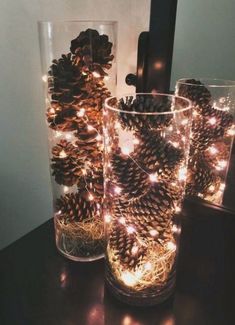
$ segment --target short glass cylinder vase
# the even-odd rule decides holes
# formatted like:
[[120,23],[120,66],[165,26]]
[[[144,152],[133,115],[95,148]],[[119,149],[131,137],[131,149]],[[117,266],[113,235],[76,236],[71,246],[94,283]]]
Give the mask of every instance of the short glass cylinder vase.
[[109,288],[117,298],[129,304],[145,306],[160,303],[168,298],[174,290],[176,263],[179,242],[180,226],[179,215],[184,194],[189,146],[191,119],[191,104],[189,100],[179,97],[162,94],[135,94],[118,98],[113,97],[105,100],[104,121],[104,139],[105,144],[104,167],[105,194],[104,199],[104,215],[106,234],[106,281]]
[[229,165],[231,151],[235,130],[234,120],[235,116],[235,81],[231,81],[215,79],[179,79],[176,85],[176,95],[184,96],[192,101],[193,110],[192,134],[187,181],[186,194],[192,196],[197,196],[218,205],[223,204],[223,197],[226,184],[226,178]]
[[57,249],[65,256],[76,261],[89,261],[101,258],[104,254],[103,200],[103,164],[102,160],[103,152],[102,115],[103,101],[108,97],[116,93],[116,22],[88,21],[62,21],[60,22],[39,22],[39,33],[42,67],[46,106],[46,118],[49,134],[49,153],[54,206],[54,219]]

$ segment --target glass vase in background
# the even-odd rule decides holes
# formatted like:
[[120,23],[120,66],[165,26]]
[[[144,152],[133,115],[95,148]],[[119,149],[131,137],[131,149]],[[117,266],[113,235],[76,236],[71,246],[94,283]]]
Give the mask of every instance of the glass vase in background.
[[186,193],[191,196],[197,196],[218,205],[223,204],[223,197],[226,184],[226,177],[229,165],[230,157],[235,131],[234,123],[235,111],[235,81],[231,81],[215,79],[179,79],[176,85],[176,94],[192,100],[193,108],[192,139],[191,143]]
[[39,22],[39,36],[44,87],[45,91],[46,111],[45,116],[48,127],[49,141],[49,153],[52,187],[53,193],[54,219],[57,249],[65,256],[75,261],[88,261],[103,258],[104,248],[103,209],[103,170],[102,157],[103,153],[102,112],[103,102],[108,96],[115,94],[116,84],[116,22],[88,21],[62,21],[60,22]]
[[122,97],[118,99],[114,97],[105,100],[104,121],[104,136],[105,144],[104,167],[104,214],[106,237],[106,283],[115,296],[124,302],[134,305],[152,305],[162,302],[172,294],[175,282],[175,271],[179,240],[180,228],[179,215],[184,194],[189,146],[191,119],[191,105],[189,100],[179,97],[161,94],[136,94]]

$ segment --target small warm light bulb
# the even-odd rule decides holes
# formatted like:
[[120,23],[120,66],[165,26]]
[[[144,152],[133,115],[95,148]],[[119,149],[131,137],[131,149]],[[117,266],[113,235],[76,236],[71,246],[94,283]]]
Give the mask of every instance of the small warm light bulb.
[[175,142],[171,142],[172,145],[176,148],[180,147],[179,146],[179,143]]
[[94,196],[90,193],[89,192],[88,198],[90,201],[94,200]]
[[172,232],[177,233],[179,232],[179,228],[174,224],[172,227]]
[[102,139],[102,137],[99,133],[96,137],[97,142],[98,141],[101,141]]
[[135,228],[131,226],[128,226],[127,229],[128,234],[131,234],[135,232]]
[[48,79],[47,75],[46,74],[42,76],[42,81],[46,83]]
[[158,231],[154,229],[151,229],[149,232],[152,237],[156,237],[158,235]]
[[215,190],[215,186],[214,185],[210,185],[209,187],[209,191],[212,192]]
[[116,129],[120,129],[121,128],[121,124],[119,122],[115,122],[115,127]]
[[220,189],[222,191],[224,191],[225,187],[225,183],[221,183],[220,186],[219,190]]
[[82,108],[78,111],[77,116],[79,117],[83,117],[85,113],[85,109],[83,108]]
[[88,124],[87,126],[87,130],[90,131],[94,130],[94,127],[93,126]]
[[167,243],[167,249],[174,251],[176,250],[176,246],[175,243],[174,243],[170,241]]
[[168,127],[168,131],[171,132],[173,131],[173,126],[172,125]]
[[213,117],[208,120],[208,121],[211,125],[215,125],[217,121],[215,117]]
[[92,73],[95,78],[100,78],[101,77],[99,73],[95,71]]
[[66,139],[69,140],[73,137],[72,136],[70,133],[66,133],[65,136]]
[[225,160],[219,160],[217,166],[216,165],[216,170],[218,170],[219,171],[224,169],[227,165],[227,161]]
[[107,213],[104,217],[104,221],[107,223],[110,223],[111,219],[112,219],[110,215],[108,214]]
[[87,74],[87,73],[83,71],[82,73],[85,77]]
[[65,186],[64,187],[64,193],[67,193],[69,191],[69,187]]
[[150,181],[153,182],[157,182],[158,180],[156,173],[154,174],[150,174],[149,177]]
[[61,150],[60,154],[59,152],[59,157],[62,158],[68,157],[67,156],[67,155],[65,151],[63,150]]
[[60,137],[62,134],[62,132],[58,131],[56,131],[55,136],[56,137]]
[[145,263],[144,268],[145,270],[150,271],[152,268],[152,264],[150,262],[146,262],[148,263]]
[[197,112],[197,111],[194,110],[192,114],[193,114],[193,117],[195,117],[199,115]]
[[198,197],[203,198],[205,196],[201,193],[198,193]]
[[81,170],[83,175],[86,175],[87,174],[86,169],[83,169]]
[[119,223],[123,224],[124,226],[125,222],[126,222],[124,217],[120,217],[119,219]]
[[175,207],[175,212],[178,213],[182,212],[181,211],[181,208],[178,206]]
[[121,192],[121,188],[117,186],[114,188],[114,192],[117,194],[120,194]]
[[123,272],[121,275],[121,280],[126,284],[124,285],[130,286],[130,287],[135,285],[137,283],[138,279],[136,279],[136,278],[131,272],[127,271]]
[[137,254],[138,250],[138,246],[133,246],[131,250],[132,255],[133,255]]
[[184,118],[181,122],[181,125],[187,125],[189,120],[185,118],[185,120]]
[[55,109],[53,107],[49,109],[49,111],[52,115],[53,114],[55,113]]
[[187,176],[187,171],[186,167],[181,167],[179,170],[178,177],[179,181],[185,181]]
[[212,147],[208,147],[210,148],[208,149],[211,155],[212,154],[213,155],[217,153],[218,151],[218,149],[213,146],[210,146]]
[[131,151],[130,150],[128,147],[122,147],[121,150],[124,155],[129,155]]
[[110,77],[106,75],[105,77],[104,75],[104,80],[107,81],[111,78]]
[[138,145],[140,143],[139,139],[135,138],[133,140],[133,144]]

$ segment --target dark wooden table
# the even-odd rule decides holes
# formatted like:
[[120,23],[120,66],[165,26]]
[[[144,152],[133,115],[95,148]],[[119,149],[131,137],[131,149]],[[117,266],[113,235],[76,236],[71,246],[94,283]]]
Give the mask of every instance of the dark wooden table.
[[104,260],[90,263],[78,263],[72,262],[59,255],[55,247],[53,225],[51,220],[28,234],[5,249],[0,254],[1,267],[0,288],[1,301],[0,310],[0,325],[35,325],[117,325],[176,325],[220,325],[235,324],[235,218],[234,214],[222,209],[212,209],[206,205],[200,205],[196,202],[187,202],[185,206],[184,215],[182,219],[183,225],[182,236],[178,267],[176,291],[174,297],[164,304],[159,306],[148,308],[133,308],[118,302],[110,295],[104,287]]

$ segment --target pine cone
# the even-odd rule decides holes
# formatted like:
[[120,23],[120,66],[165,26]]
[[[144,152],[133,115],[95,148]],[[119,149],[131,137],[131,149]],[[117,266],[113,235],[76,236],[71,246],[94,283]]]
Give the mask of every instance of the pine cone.
[[112,61],[114,57],[111,53],[112,48],[112,44],[109,40],[107,35],[101,35],[95,30],[91,29],[87,29],[87,30],[80,33],[78,37],[72,40],[70,49],[72,53],[73,53],[75,57],[77,62],[82,62],[82,64],[86,66],[91,71],[95,71],[102,76],[106,74],[104,69],[109,69],[111,66],[110,61]]
[[62,106],[65,104],[74,104],[82,95],[82,88],[84,87],[86,75],[85,77],[80,71],[79,67],[74,64],[71,58],[71,53],[70,53],[66,55],[63,54],[59,60],[53,60],[53,64],[52,64],[48,73],[49,77],[48,78],[48,86],[49,92],[51,96],[52,101],[58,101]]
[[202,156],[198,155],[200,156],[194,157],[194,161],[190,160],[189,163],[189,170],[190,170],[188,182],[186,189],[186,193],[190,195],[198,195],[199,193],[204,195],[210,192],[210,186],[214,186],[218,183],[218,179],[211,170],[210,168],[205,161]]
[[209,91],[204,85],[204,84],[197,80],[193,79],[186,79],[183,84],[179,83],[178,82],[177,95],[180,96],[185,97],[191,100],[196,109],[200,112],[204,110],[202,109],[207,106],[209,103],[211,99],[211,95]]
[[[212,146],[207,148],[203,153],[204,158],[211,169],[212,168],[216,168],[219,161],[227,161],[229,160],[230,150],[230,145],[226,144],[222,141],[218,142],[214,142]],[[214,149],[215,151],[214,153],[213,151]]]
[[88,193],[84,191],[84,192],[79,191],[81,192],[73,193],[62,196],[58,199],[57,200],[56,204],[57,210],[57,215],[59,219],[64,221],[66,223],[71,223],[72,221],[81,222],[79,221],[89,220],[97,217],[100,213],[98,204],[94,201],[92,201],[88,200]]
[[170,114],[161,115],[131,114],[133,112],[137,112],[141,113],[150,112],[167,112],[171,111],[171,104],[169,100],[165,98],[160,98],[156,96],[152,95],[137,95],[135,99],[131,96],[127,97],[125,100],[121,99],[118,104],[118,108],[124,111],[131,112],[129,113],[120,113],[120,118],[122,126],[127,129],[134,130],[139,130],[143,128],[152,128],[157,129],[171,125],[172,115]]
[[149,178],[147,174],[130,158],[126,158],[119,154],[114,154],[111,161],[112,166],[113,170],[113,175],[116,179],[116,183],[121,189],[121,195],[127,199],[131,199],[136,198],[144,194],[147,189],[148,189],[149,185]]
[[149,131],[142,134],[140,138],[140,142],[135,153],[134,157],[140,164],[148,173],[156,173],[164,179],[173,175],[179,166],[183,159],[183,154],[181,149],[174,147],[171,143],[167,141],[157,133],[152,131]]
[[52,174],[55,178],[55,179],[58,184],[62,184],[67,186],[71,186],[77,183],[78,179],[81,175],[81,169],[84,165],[83,160],[76,146],[69,142],[65,140],[61,140],[57,145],[52,148],[52,152],[51,167],[53,171]]
[[86,188],[87,191],[93,195],[95,201],[103,200],[103,169],[101,164],[96,167],[92,166],[94,167],[91,169],[81,178],[79,183],[78,184],[78,188]]
[[[145,254],[146,250],[146,248],[142,246],[140,246],[135,234],[128,234],[127,231],[126,227],[117,221],[117,222],[113,223],[113,227],[110,233],[109,241],[109,245],[112,250],[114,250],[116,258],[124,265],[126,265],[129,269],[133,268],[134,269],[137,265],[138,266]],[[133,247],[136,247],[136,251],[133,251]]]

